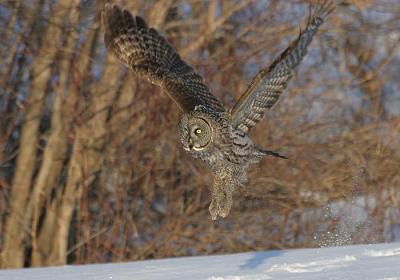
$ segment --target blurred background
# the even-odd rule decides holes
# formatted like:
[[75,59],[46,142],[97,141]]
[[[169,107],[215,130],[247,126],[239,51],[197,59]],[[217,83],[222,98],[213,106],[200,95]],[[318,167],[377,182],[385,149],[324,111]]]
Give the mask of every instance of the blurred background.
[[[2,0],[0,7],[0,268],[109,262],[287,248],[333,246],[400,240],[400,4],[398,0],[343,0],[318,33],[280,102],[250,134],[260,146],[288,155],[289,160],[267,158],[251,168],[247,187],[236,191],[233,208],[226,219],[212,222],[209,213],[211,174],[202,162],[194,159],[180,147],[177,129],[179,114],[177,107],[159,88],[133,75],[106,51],[99,17],[103,1],[75,0]],[[257,72],[268,65],[298,34],[306,19],[309,1],[240,0],[137,0],[133,1],[116,1],[132,12],[145,18],[149,25],[158,28],[179,52],[205,78],[207,86],[230,108]]]

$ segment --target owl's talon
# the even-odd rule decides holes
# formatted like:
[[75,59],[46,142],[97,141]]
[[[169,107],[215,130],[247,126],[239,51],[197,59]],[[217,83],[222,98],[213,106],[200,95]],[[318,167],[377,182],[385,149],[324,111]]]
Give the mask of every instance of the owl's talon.
[[218,211],[216,205],[215,207],[215,202],[213,199],[209,206],[209,210],[211,218],[213,221],[217,220],[218,216]]
[[228,210],[229,211],[225,212],[220,211],[219,215],[223,218],[226,218],[228,215],[230,211]]

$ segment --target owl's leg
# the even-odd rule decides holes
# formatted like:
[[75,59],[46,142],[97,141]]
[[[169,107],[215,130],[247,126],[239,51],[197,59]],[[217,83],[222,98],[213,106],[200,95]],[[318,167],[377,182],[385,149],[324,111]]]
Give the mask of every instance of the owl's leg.
[[235,188],[235,183],[231,179],[229,175],[222,176],[219,174],[215,174],[213,184],[211,188],[211,203],[209,207],[209,211],[211,215],[212,220],[216,220],[219,216],[223,218],[227,217],[229,213],[233,203],[232,195]]
[[209,210],[212,220],[216,220],[219,216],[223,218],[227,217],[229,213],[233,203],[232,195],[232,191],[227,189],[221,189],[217,191],[214,190],[212,193],[212,200],[209,207]]

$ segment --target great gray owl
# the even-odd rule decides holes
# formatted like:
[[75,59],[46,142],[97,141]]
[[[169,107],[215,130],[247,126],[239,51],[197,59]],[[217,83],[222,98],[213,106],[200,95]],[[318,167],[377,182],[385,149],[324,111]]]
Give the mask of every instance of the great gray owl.
[[285,158],[274,152],[257,147],[247,135],[250,128],[262,119],[265,110],[271,108],[277,101],[292,75],[294,69],[306,54],[307,48],[320,25],[333,9],[333,1],[320,1],[311,7],[307,26],[291,44],[274,60],[270,66],[259,72],[231,110],[226,110],[220,101],[212,94],[204,83],[202,77],[183,61],[170,44],[154,28],[149,28],[141,17],[135,17],[129,12],[112,3],[105,4],[102,14],[102,20],[105,33],[104,40],[107,48],[111,50],[121,62],[128,66],[133,72],[160,86],[173,99],[183,112],[179,125],[180,138],[184,149],[194,156],[208,163],[214,175],[214,181],[211,187],[212,200],[209,209],[212,218],[225,217],[229,214],[232,204],[232,194],[235,188],[244,184],[247,179],[246,175],[249,165],[259,162],[266,155]]

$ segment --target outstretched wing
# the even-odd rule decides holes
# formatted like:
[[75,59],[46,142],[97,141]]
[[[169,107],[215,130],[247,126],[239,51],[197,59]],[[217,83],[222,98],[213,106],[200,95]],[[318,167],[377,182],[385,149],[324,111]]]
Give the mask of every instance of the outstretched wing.
[[301,61],[306,54],[308,45],[311,43],[313,37],[324,20],[334,8],[333,2],[329,0],[327,1],[319,2],[317,6],[311,7],[308,23],[304,31],[300,31],[298,38],[292,42],[286,50],[267,68],[260,71],[253,80],[246,90],[239,99],[231,111],[233,128],[234,127],[246,132],[260,120],[262,119],[265,110],[271,108],[277,101],[292,75],[294,69]]
[[195,73],[193,69],[185,63],[166,40],[153,28],[148,28],[144,20],[138,16],[134,17],[127,11],[114,4],[107,3],[102,12],[102,19],[105,30],[104,40],[107,47],[117,56],[119,60],[130,68],[136,73],[146,78],[151,82],[158,85],[164,89],[167,93],[178,105],[183,111],[188,112],[192,110],[198,105],[203,105],[210,109],[220,112],[224,111],[223,105],[211,93],[204,83],[202,77]]

